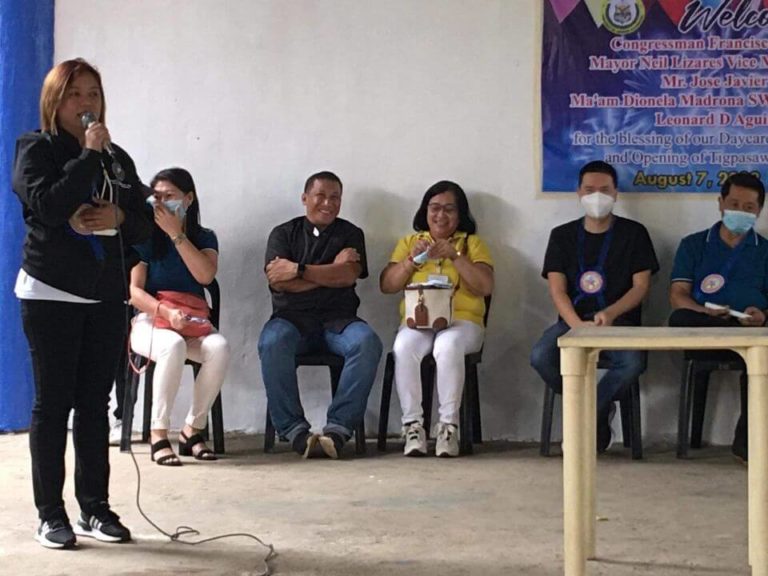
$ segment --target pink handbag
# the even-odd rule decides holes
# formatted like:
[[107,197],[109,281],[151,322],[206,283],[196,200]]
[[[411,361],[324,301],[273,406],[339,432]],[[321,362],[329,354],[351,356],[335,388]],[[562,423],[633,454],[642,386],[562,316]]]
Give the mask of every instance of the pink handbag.
[[[210,312],[207,302],[203,297],[190,293],[175,291],[157,291],[158,309],[161,303],[170,307],[182,310],[187,317],[188,323],[183,330],[177,330],[183,337],[198,337],[205,336],[211,333],[213,327],[209,320]],[[171,326],[170,322],[156,313],[154,319],[154,328],[176,330]]]

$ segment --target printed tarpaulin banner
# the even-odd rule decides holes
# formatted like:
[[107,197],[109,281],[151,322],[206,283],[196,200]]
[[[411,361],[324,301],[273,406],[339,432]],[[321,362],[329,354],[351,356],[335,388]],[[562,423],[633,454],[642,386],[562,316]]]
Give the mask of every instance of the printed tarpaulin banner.
[[768,0],[544,0],[544,18],[541,89],[543,145],[543,191],[548,192],[572,191],[577,187],[579,167],[591,160],[605,160],[616,167],[622,190],[646,192],[717,192],[729,174],[743,169],[765,178],[768,174]]

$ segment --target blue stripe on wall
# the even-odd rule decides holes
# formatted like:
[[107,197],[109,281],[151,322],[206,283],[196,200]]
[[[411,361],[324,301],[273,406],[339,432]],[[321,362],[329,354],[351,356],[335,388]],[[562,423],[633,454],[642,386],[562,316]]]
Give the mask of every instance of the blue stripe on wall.
[[1,0],[0,5],[0,128],[0,237],[0,432],[28,429],[34,390],[28,345],[22,329],[18,302],[13,293],[13,287],[20,264],[24,229],[20,203],[10,187],[16,137],[22,133],[39,127],[38,103],[41,85],[45,75],[52,66],[53,48],[54,0]]

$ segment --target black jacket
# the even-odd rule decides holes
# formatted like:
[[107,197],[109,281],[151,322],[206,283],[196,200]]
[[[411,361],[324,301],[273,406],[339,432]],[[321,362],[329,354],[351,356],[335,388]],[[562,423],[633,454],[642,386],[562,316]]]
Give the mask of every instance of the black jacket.
[[[151,211],[144,201],[144,187],[137,176],[134,163],[125,151],[113,145],[115,153],[126,174],[118,195],[118,204],[126,216],[117,236],[82,236],[72,229],[67,221],[83,203],[89,203],[95,191],[100,191],[104,182],[104,166],[110,171],[111,161],[105,154],[82,148],[74,136],[62,130],[58,135],[39,131],[24,134],[17,140],[13,176],[13,189],[21,200],[27,232],[24,244],[22,267],[29,275],[54,287],[81,297],[106,301],[124,301],[127,296],[124,278],[137,259],[131,245],[143,242],[150,237],[153,225]],[[120,249],[122,238],[124,260]]]

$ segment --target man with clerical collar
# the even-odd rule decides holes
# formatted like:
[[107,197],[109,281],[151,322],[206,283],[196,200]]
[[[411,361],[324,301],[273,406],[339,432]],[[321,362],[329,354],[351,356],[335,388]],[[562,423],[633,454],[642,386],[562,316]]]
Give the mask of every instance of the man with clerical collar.
[[[532,350],[531,364],[547,385],[558,393],[562,393],[562,380],[560,372],[560,354],[556,340],[571,329],[581,326],[641,325],[641,304],[649,290],[651,276],[659,267],[651,240],[645,227],[641,223],[612,214],[617,195],[617,173],[611,165],[601,161],[592,161],[581,168],[579,175],[578,197],[585,213],[583,217],[556,227],[551,232],[541,275],[547,279],[550,295],[558,315],[558,321],[547,329]],[[600,380],[597,393],[597,450],[602,453],[610,446],[612,434],[610,422],[615,410],[614,401],[622,396],[626,387],[636,380],[646,367],[647,354],[642,351],[606,350],[600,355],[610,362],[610,367]]]
[[[669,320],[669,326],[723,327],[730,326],[763,326],[766,322],[766,310],[768,306],[768,240],[756,233],[753,227],[764,205],[765,191],[763,183],[755,176],[747,172],[739,172],[732,175],[723,183],[718,201],[721,219],[710,228],[685,237],[678,247],[671,276],[670,301],[673,311]],[[737,423],[732,448],[734,455],[743,460],[747,461],[747,412],[743,411]],[[741,359],[735,354],[725,354],[732,358]]]
[[[269,236],[265,259],[265,270],[272,295],[273,315],[262,330],[258,346],[271,419],[279,435],[288,439],[296,452],[306,458],[317,453],[336,459],[364,414],[382,350],[382,344],[375,332],[356,315],[360,301],[355,292],[356,280],[368,276],[364,236],[361,229],[338,217],[342,198],[342,182],[333,172],[318,172],[307,179],[301,199],[307,213],[274,228]],[[328,352],[342,356],[345,360],[338,387],[327,413],[327,422],[321,434],[312,434],[300,401],[295,365],[295,355],[315,352]]]

